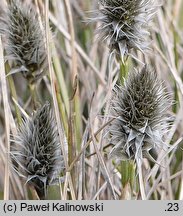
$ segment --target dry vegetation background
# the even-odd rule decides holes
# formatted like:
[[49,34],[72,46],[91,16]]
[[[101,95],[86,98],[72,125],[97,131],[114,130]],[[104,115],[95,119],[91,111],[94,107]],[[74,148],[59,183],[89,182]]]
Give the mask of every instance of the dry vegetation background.
[[[66,159],[68,149],[68,164],[66,164],[65,181],[58,186],[50,186],[48,192],[48,199],[141,199],[137,175],[134,170],[126,169],[126,176],[121,174],[126,164],[120,165],[114,160],[107,157],[111,147],[106,135],[106,126],[109,120],[107,113],[110,105],[109,101],[114,86],[118,79],[120,66],[116,61],[112,62],[109,58],[109,50],[105,44],[98,40],[95,32],[99,23],[88,23],[89,12],[98,8],[98,0],[55,0],[49,1],[49,12],[46,0],[27,0],[28,5],[33,3],[44,23],[48,28],[48,17],[51,33],[46,27],[47,43],[47,48],[49,64],[46,75],[36,83],[39,100],[42,104],[49,100],[53,105],[59,130],[61,146],[66,149]],[[165,0],[163,5],[158,11],[150,27],[152,43],[150,45],[151,50],[146,53],[145,60],[148,64],[153,66],[161,79],[165,80],[166,86],[176,102],[169,111],[175,117],[171,128],[166,137],[166,142],[172,146],[165,155],[163,150],[158,154],[157,165],[144,159],[142,169],[147,199],[183,199],[183,124],[183,0]],[[6,162],[9,158],[8,153],[11,147],[10,136],[16,136],[19,123],[24,113],[31,114],[33,110],[31,103],[32,96],[25,78],[19,73],[6,77],[6,83],[2,82],[5,80],[3,54],[3,41],[0,45],[0,74],[1,78],[0,87],[0,199],[36,199],[35,195],[32,191],[11,168],[11,163]],[[129,71],[135,67],[142,68],[142,64],[131,59],[127,66]],[[1,7],[6,7],[7,1],[1,0]],[[142,54],[137,52],[138,59],[144,61]],[[128,178],[133,175],[134,179]],[[4,13],[0,9],[0,14]]]

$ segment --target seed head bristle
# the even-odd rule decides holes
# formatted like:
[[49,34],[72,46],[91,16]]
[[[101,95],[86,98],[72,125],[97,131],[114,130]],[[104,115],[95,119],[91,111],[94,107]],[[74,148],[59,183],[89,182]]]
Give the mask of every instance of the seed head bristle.
[[18,166],[15,166],[14,169],[18,172],[20,176],[24,177],[27,183],[33,186],[37,192],[40,198],[43,199],[46,197],[47,190],[47,186],[54,183],[58,178],[57,178],[60,172],[63,171],[64,167],[63,157],[61,152],[61,148],[58,137],[58,132],[53,114],[50,107],[50,103],[46,103],[44,106],[39,109],[28,119],[24,120],[24,121],[19,130],[19,133],[15,141],[16,147],[11,153],[12,159]]
[[116,118],[109,127],[109,131],[111,139],[111,142],[114,146],[111,152],[111,156],[114,155],[123,160],[132,159],[141,159],[144,157],[148,157],[149,159],[153,159],[149,153],[150,149],[164,148],[166,149],[167,145],[163,141],[163,136],[167,131],[170,125],[170,118],[167,113],[172,103],[170,95],[166,92],[164,87],[162,81],[158,80],[156,72],[144,67],[141,71],[136,73],[134,72],[129,74],[129,77],[124,81],[124,86],[120,86],[116,87],[114,93],[113,97],[111,101],[111,111],[110,115]]
[[99,38],[105,41],[108,41],[109,47],[111,51],[116,53],[116,55],[122,57],[122,61],[126,56],[130,55],[130,50],[132,49],[139,50],[143,52],[148,46],[149,42],[147,41],[147,37],[149,33],[147,28],[150,20],[151,20],[156,10],[157,6],[155,6],[154,0],[99,0],[100,5],[101,7],[98,12],[98,16],[95,15],[94,20],[100,22],[101,24],[98,29],[97,33],[99,34]]
[[44,74],[47,63],[47,60],[45,46],[45,34],[44,30],[41,30],[40,25],[37,14],[32,6],[22,3],[18,0],[12,0],[8,7],[4,21],[4,26],[2,30],[6,38],[6,46],[5,46],[8,59],[12,60],[16,63],[16,67],[11,71],[14,73],[20,72],[28,79],[32,82],[42,77]]

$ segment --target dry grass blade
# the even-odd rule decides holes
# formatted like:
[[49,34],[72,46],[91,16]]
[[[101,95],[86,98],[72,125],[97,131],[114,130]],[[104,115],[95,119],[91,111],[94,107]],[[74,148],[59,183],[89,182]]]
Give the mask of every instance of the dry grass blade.
[[68,15],[69,24],[69,28],[71,37],[71,41],[72,57],[72,80],[74,84],[75,77],[77,76],[77,58],[75,50],[75,36],[73,23],[73,19],[72,15],[71,6],[69,0],[64,0],[65,2],[66,7]]
[[97,156],[98,159],[100,164],[102,173],[109,186],[110,187],[113,198],[115,200],[117,199],[114,189],[113,184],[112,182],[109,174],[103,159],[101,153],[98,148],[97,144],[96,143],[96,139],[92,130],[91,128],[92,140],[92,142],[94,146]]
[[66,139],[64,133],[62,124],[60,120],[60,117],[58,105],[56,94],[55,87],[56,80],[53,68],[50,54],[50,37],[49,20],[48,16],[49,6],[49,0],[46,0],[46,12],[45,16],[46,22],[46,33],[47,51],[48,61],[49,69],[49,73],[51,82],[51,86],[53,101],[55,114],[58,128],[59,131],[60,143],[62,143],[62,150],[64,158],[65,164],[67,167],[67,156],[65,151],[65,147]]
[[[182,152],[183,142],[183,2],[179,0],[160,1],[156,0],[92,0],[1,0],[0,9],[0,33],[2,37],[0,44],[0,170],[0,199],[39,199],[30,188],[37,187],[45,195],[38,197],[54,200],[86,200],[90,199],[99,200],[123,199],[128,200],[158,200],[183,199],[183,156]],[[54,119],[51,130],[48,123],[51,118],[41,116],[42,125],[36,117],[35,124],[28,125],[26,119],[30,120],[44,104],[50,104],[51,111],[50,116]],[[24,149],[29,150],[27,143],[40,143],[44,141],[46,151],[42,151],[43,145],[35,145],[42,156],[37,158],[38,153],[33,155],[34,159],[29,160],[24,153]],[[28,177],[21,170],[25,164],[30,164],[31,176],[40,172],[39,178],[33,177],[36,186],[29,183],[25,187],[23,178]],[[55,142],[59,144],[57,149],[61,152],[61,157],[57,157],[59,153],[55,153],[51,165],[49,159],[53,154],[50,146],[54,146],[50,135],[51,131],[55,133]],[[52,176],[50,172],[43,172],[50,166],[56,171],[51,181],[46,181],[44,176]],[[18,160],[23,154],[29,163],[23,160],[16,166]],[[17,141],[22,131],[22,140]],[[40,131],[40,135],[36,136],[35,131]],[[34,138],[32,142],[27,141],[30,137]],[[44,182],[37,185],[44,177]],[[15,164],[13,156],[17,159]],[[15,150],[20,150],[18,155]]]
[[[75,42],[75,44],[74,45],[78,52],[84,59],[96,74],[99,79],[101,83],[101,84],[105,86],[106,84],[105,80],[101,77],[100,72],[94,65],[91,61],[90,59],[80,46]],[[69,40],[71,40],[71,36],[68,33],[57,21],[51,13],[49,13],[50,20],[52,21],[55,26],[57,26],[58,30]]]
[[[54,109],[57,123],[59,134],[59,135],[61,146],[62,151],[66,168],[67,168],[68,161],[67,160],[67,155],[65,150],[66,138],[64,134],[63,128],[62,124],[60,120],[60,116],[59,112],[58,103],[56,95],[55,85],[56,81],[55,75],[53,69],[51,62],[50,49],[50,37],[49,20],[48,16],[49,6],[49,0],[46,0],[46,12],[45,16],[46,20],[46,33],[47,51],[48,59],[49,71],[51,83],[51,87],[53,99]],[[65,188],[64,192],[65,198],[66,196],[66,190]],[[64,187],[67,188],[67,184],[65,183]],[[71,179],[68,180],[69,182]],[[67,177],[66,179],[67,181]]]
[[0,75],[2,91],[3,99],[4,110],[5,118],[5,122],[6,140],[6,153],[5,170],[4,188],[4,200],[8,200],[9,199],[9,195],[10,175],[10,169],[9,165],[10,161],[9,161],[10,143],[10,125],[9,112],[8,114],[9,109],[8,94],[7,87],[5,70],[4,63],[3,47],[2,44],[1,35],[0,37]]
[[[72,170],[73,167],[77,161],[78,161],[82,154],[90,144],[92,140],[92,138],[91,136],[85,145],[78,154],[71,164],[68,169],[68,171]],[[94,137],[98,135],[96,134],[98,134],[109,124],[114,120],[114,118],[110,120],[101,127],[98,131],[94,133]]]

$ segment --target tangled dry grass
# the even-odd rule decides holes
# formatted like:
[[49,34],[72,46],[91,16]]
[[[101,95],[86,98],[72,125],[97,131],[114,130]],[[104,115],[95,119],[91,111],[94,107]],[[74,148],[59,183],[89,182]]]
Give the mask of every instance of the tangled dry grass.
[[[148,45],[149,49],[141,53],[143,44],[139,40],[143,42],[147,36],[144,27],[141,33],[139,28],[132,32],[128,26],[117,32],[118,24],[113,25],[115,32],[105,24],[100,25],[103,20],[98,12],[105,3],[112,4],[111,1],[99,1],[102,5],[98,4],[98,0],[19,0],[20,7],[31,7],[34,11],[32,20],[38,23],[17,19],[17,11],[11,20],[15,22],[13,27],[14,33],[11,33],[10,23],[5,18],[7,14],[7,9],[13,0],[1,0],[0,18],[0,126],[0,199],[39,199],[86,200],[90,199],[101,200],[121,199],[136,200],[147,199],[160,200],[183,199],[183,58],[183,2],[179,0],[164,0],[158,8],[154,17],[145,28],[149,31],[148,41],[152,41]],[[155,79],[163,80],[166,91],[174,102],[166,106],[169,118],[168,129],[163,137],[163,144],[152,148],[155,134],[151,136],[151,160],[141,155],[140,164],[135,156],[130,160],[123,160],[119,157],[115,158],[109,156],[114,144],[111,139],[110,127],[113,123],[115,116],[110,115],[112,107],[111,102],[116,84],[124,86],[129,73],[136,70],[141,71],[145,64],[156,72]],[[11,158],[12,153],[17,145],[16,141],[22,130],[26,136],[21,137],[21,146],[25,143],[29,148],[29,152],[25,154],[18,150],[21,156],[27,156],[30,160],[24,161],[23,167],[29,166],[28,170],[24,169],[28,181],[24,180],[20,174],[21,164]],[[36,115],[46,102],[50,102],[54,115],[55,128],[44,114]],[[51,169],[60,172],[56,181],[52,184]],[[126,149],[130,154],[136,155],[137,148],[130,144],[130,148]],[[100,40],[106,38],[107,31],[111,31],[109,37],[114,43],[110,45],[110,41]],[[58,144],[62,153],[56,154],[50,143],[57,148]],[[119,16],[117,9],[112,16],[108,16],[110,20]],[[32,125],[23,127],[21,123],[31,122],[33,116]],[[128,25],[134,25],[134,20],[128,17]],[[39,178],[41,185],[41,196],[37,187]],[[111,51],[111,47],[119,54],[115,57]],[[154,7],[148,6],[148,12],[154,12]],[[36,143],[29,141],[31,133]],[[34,122],[36,126],[34,133],[42,133],[39,135],[33,134]],[[128,33],[127,38],[122,34],[127,29]],[[62,164],[62,169],[53,166],[58,164]],[[95,22],[90,22],[89,16],[93,19],[95,14]],[[103,33],[101,37],[97,33],[99,29]],[[151,94],[150,86],[144,86]],[[137,20],[142,23],[144,15]],[[110,12],[105,7],[104,15]],[[17,21],[21,31],[16,29]],[[153,2],[143,0],[143,4]],[[133,34],[133,44],[129,42]],[[113,0],[118,5],[121,1]],[[34,32],[29,31],[34,25]],[[56,163],[59,157],[62,162]],[[31,34],[31,40],[26,34]],[[54,141],[51,139],[54,132]],[[141,111],[141,116],[146,114]],[[137,85],[134,91],[138,91]],[[136,31],[138,37],[134,36]],[[119,129],[117,124],[116,132]],[[128,107],[127,112],[131,112]],[[35,184],[30,184],[31,180]]]

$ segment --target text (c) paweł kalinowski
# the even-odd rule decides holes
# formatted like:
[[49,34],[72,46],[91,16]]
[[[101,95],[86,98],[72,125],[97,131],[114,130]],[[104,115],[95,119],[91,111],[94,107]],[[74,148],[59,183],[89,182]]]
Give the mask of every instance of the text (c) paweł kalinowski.
[[56,203],[37,204],[31,204],[23,203],[24,202],[20,203],[20,210],[21,212],[32,211],[52,211],[82,211],[86,212],[95,211],[103,211],[104,205],[103,207],[103,203],[85,204],[74,204],[66,203],[62,204],[58,202]]

